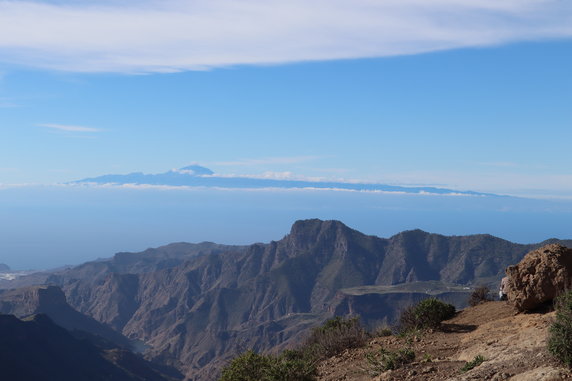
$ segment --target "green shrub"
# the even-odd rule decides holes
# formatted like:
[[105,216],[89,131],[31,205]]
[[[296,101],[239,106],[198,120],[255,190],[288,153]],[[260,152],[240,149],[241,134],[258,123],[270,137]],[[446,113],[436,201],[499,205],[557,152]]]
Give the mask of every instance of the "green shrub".
[[556,316],[555,321],[549,328],[548,347],[549,352],[556,358],[569,367],[572,367],[572,291],[569,291],[558,297],[555,301]]
[[365,344],[368,337],[367,333],[361,325],[358,318],[345,319],[337,317],[326,321],[321,327],[315,328],[306,342],[295,350],[285,350],[279,355],[261,355],[250,350],[235,358],[223,369],[220,381],[313,381],[316,377],[316,366],[318,361],[340,353],[349,348],[361,347]]
[[326,321],[322,326],[314,329],[304,345],[306,351],[312,352],[313,356],[317,359],[321,359],[330,357],[340,353],[347,349],[360,347],[364,346],[368,337],[367,333],[360,323],[359,318],[346,318],[336,317]]
[[316,372],[316,362],[312,357],[300,350],[285,350],[281,355],[273,358],[272,365],[269,370],[269,380],[274,381],[311,381],[315,380]]
[[405,348],[395,351],[391,351],[382,349],[377,353],[370,353],[366,354],[366,358],[372,367],[375,375],[388,370],[395,370],[411,362],[415,359],[415,354],[413,350],[409,348]]
[[251,350],[250,350],[233,359],[230,364],[223,369],[220,381],[264,381],[269,380],[268,375],[269,370],[272,364],[272,359],[268,356],[258,354]]
[[468,362],[461,368],[461,372],[463,373],[468,371],[478,366],[484,362],[485,360],[485,358],[481,355],[477,355],[472,361]]
[[493,299],[489,288],[485,286],[480,286],[476,288],[475,288],[469,297],[468,304],[471,306],[475,306],[485,302],[491,301]]
[[264,355],[258,354],[250,350],[235,358],[223,370],[219,381],[311,381],[315,380],[316,370],[316,363],[302,352],[297,350],[287,350],[278,356],[272,355]]
[[402,333],[412,330],[437,329],[442,321],[453,317],[455,313],[455,306],[443,302],[435,298],[428,298],[420,302],[405,309],[401,314],[399,320],[399,329]]

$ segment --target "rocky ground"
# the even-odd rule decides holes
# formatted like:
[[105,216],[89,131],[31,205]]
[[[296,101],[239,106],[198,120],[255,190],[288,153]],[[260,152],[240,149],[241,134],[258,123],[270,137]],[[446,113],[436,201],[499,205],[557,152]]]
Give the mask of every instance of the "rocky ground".
[[[554,318],[554,312],[542,313],[519,313],[505,302],[489,302],[465,309],[443,324],[443,332],[432,332],[404,337],[392,336],[373,338],[365,348],[347,351],[320,364],[319,369],[319,381],[364,380],[387,381],[416,380],[445,380],[449,381],[480,380],[553,381],[572,378],[572,373],[550,357],[546,350],[546,342],[548,327]],[[393,351],[409,347],[415,354],[415,360],[399,369],[382,372],[375,364],[381,349]],[[461,368],[478,355],[483,356],[486,361],[470,370],[462,373]]]

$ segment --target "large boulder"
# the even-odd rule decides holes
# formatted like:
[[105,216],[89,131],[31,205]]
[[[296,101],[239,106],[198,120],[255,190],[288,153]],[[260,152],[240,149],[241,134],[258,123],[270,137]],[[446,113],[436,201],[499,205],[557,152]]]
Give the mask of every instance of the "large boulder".
[[552,300],[561,293],[566,290],[571,288],[572,282],[572,250],[559,244],[550,244],[529,253],[516,265],[510,266],[505,270],[508,277],[508,301],[520,311],[531,310],[538,308],[543,304]]

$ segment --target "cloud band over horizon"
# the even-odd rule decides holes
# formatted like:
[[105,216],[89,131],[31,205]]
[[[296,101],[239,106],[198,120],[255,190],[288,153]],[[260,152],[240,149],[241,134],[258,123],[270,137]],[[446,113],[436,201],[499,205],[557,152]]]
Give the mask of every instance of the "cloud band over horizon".
[[70,1],[52,2],[0,0],[0,62],[27,67],[76,72],[152,73],[197,70],[245,64],[277,64],[294,62],[406,55],[459,48],[489,46],[511,42],[572,37],[572,2],[556,0],[509,0],[500,2],[489,0],[432,0],[318,0],[312,1],[292,0],[287,2],[254,0],[237,1],[223,0],[195,1],[173,0],[149,0],[141,2],[110,0],[98,3]]

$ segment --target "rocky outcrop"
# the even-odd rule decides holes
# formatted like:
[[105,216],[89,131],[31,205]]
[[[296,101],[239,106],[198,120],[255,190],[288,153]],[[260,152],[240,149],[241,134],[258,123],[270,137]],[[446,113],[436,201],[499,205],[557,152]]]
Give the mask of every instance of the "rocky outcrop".
[[520,311],[536,309],[544,303],[552,301],[554,298],[565,290],[569,289],[572,284],[572,249],[570,249],[558,244],[550,244],[528,253],[517,265],[508,267],[506,271],[509,280],[508,285],[508,301]]

